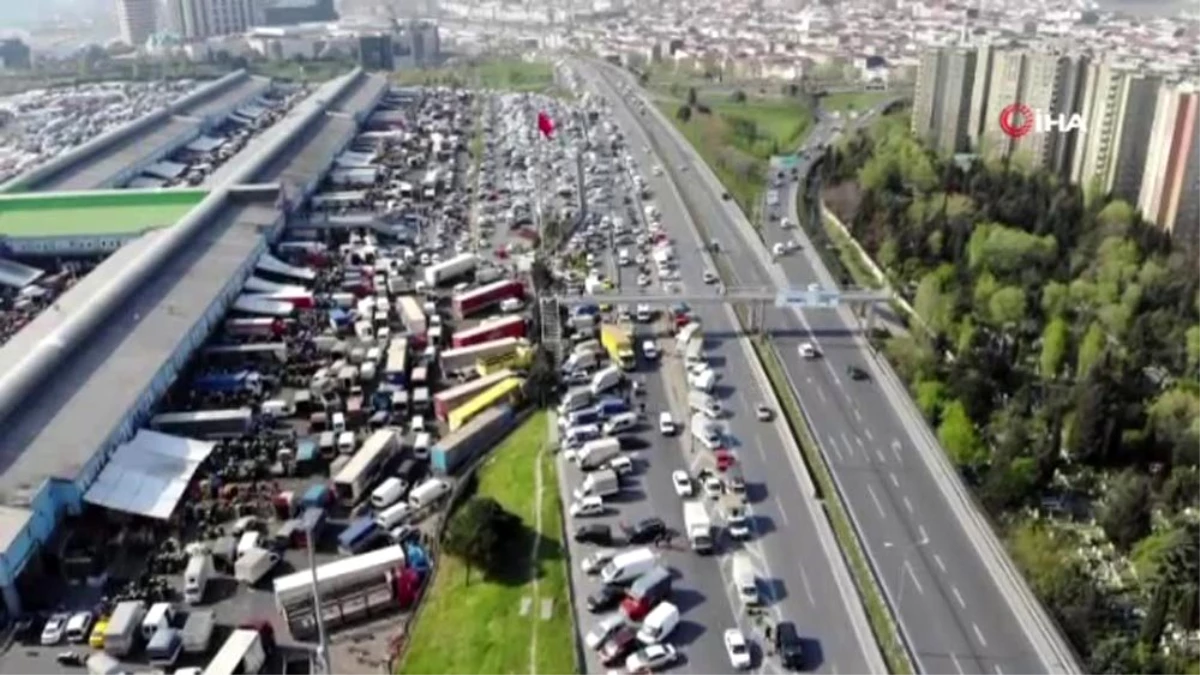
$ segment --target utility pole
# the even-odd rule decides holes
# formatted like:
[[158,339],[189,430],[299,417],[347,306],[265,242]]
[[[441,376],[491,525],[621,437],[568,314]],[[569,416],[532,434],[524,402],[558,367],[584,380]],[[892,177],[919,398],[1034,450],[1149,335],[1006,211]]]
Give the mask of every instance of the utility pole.
[[320,675],[330,675],[334,672],[329,653],[327,637],[323,621],[323,613],[315,560],[314,547],[315,527],[307,532],[306,543],[308,562],[310,569],[313,604],[313,609],[318,636],[318,644],[313,672]]

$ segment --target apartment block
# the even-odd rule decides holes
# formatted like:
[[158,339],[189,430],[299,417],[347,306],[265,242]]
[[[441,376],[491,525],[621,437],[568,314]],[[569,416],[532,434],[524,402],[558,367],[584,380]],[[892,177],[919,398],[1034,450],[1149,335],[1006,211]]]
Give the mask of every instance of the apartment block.
[[261,23],[261,11],[257,0],[168,0],[168,12],[173,29],[184,39],[192,40],[225,35],[237,34],[245,32],[255,25]]
[[967,134],[972,150],[978,150],[978,142],[985,130],[989,120],[986,116],[990,92],[993,63],[993,57],[995,50],[991,45],[983,45],[977,49],[972,90]]
[[974,49],[946,48],[923,54],[919,67],[912,125],[914,132],[943,154],[951,154],[968,149],[972,97],[977,55]]
[[1200,245],[1200,95],[1195,84],[1187,85],[1162,85],[1155,97],[1155,109],[1145,159],[1145,169],[1137,202],[1143,216],[1169,231],[1177,238]]
[[996,158],[1010,156],[1015,148],[1014,141],[1001,130],[999,122],[1002,113],[1008,106],[1022,102],[1022,92],[1024,65],[1024,51],[1015,49],[997,50],[993,55],[989,89],[986,99],[986,109],[982,131],[977,146],[986,157]]
[[1130,76],[1125,78],[1120,96],[1121,106],[1117,128],[1116,153],[1104,185],[1107,191],[1132,204],[1138,201],[1144,174],[1148,147],[1151,141],[1152,128],[1162,81],[1158,77],[1140,76]]
[[155,33],[157,27],[156,0],[117,0],[117,15],[122,41],[131,46],[140,47],[145,44],[148,38]]

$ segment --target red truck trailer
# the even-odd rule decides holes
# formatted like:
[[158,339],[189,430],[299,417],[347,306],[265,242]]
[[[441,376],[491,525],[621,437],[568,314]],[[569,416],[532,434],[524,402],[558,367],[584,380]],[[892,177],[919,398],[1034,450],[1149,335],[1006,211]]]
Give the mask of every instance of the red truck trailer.
[[457,318],[461,319],[486,309],[508,299],[523,299],[525,294],[525,286],[518,280],[501,280],[455,295],[452,300],[453,312]]
[[455,332],[452,336],[452,345],[456,348],[466,347],[505,338],[522,338],[526,336],[526,325],[524,317],[518,316],[511,316],[484,323],[471,329]]

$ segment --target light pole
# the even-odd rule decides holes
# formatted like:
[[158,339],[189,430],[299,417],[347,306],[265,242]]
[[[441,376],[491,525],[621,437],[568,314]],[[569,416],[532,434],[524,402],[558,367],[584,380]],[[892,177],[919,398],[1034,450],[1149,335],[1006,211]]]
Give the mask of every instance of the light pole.
[[314,538],[316,534],[316,527],[308,529],[306,540],[306,546],[311,578],[310,578],[313,600],[313,608],[318,637],[318,644],[315,661],[315,672],[323,675],[327,675],[333,672],[328,648],[327,637],[323,621],[322,610],[314,551]]
[[905,568],[909,566],[909,553],[916,548],[924,546],[929,543],[928,536],[923,536],[921,540],[903,545],[899,546],[891,542],[884,542],[882,546],[886,549],[903,549],[903,556],[898,567],[899,587],[896,603],[896,610],[899,614],[905,588]]

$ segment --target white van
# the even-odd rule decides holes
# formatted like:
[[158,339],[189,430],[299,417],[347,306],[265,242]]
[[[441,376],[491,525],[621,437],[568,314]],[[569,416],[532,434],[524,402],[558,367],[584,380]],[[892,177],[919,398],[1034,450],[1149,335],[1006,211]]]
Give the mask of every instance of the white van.
[[575,448],[581,446],[585,443],[599,438],[601,434],[601,430],[599,426],[594,424],[587,424],[568,428],[563,437],[563,446],[569,448]]
[[409,495],[408,502],[414,510],[418,510],[436,502],[450,492],[450,484],[441,479],[435,478],[430,478],[413,489]]
[[644,547],[622,553],[614,557],[601,571],[601,579],[606,584],[630,584],[638,577],[652,569],[657,563],[657,557],[651,549]]
[[663,642],[675,629],[678,625],[680,620],[680,613],[677,607],[671,603],[664,601],[659,604],[644,618],[641,628],[637,634],[637,639],[642,643],[648,645]]
[[346,431],[345,415],[341,412],[335,412],[331,418],[331,430],[338,433]]
[[207,584],[212,575],[214,570],[211,556],[206,553],[196,553],[190,558],[184,574],[184,586],[183,593],[185,601],[189,604],[193,605],[202,604]]
[[352,454],[355,449],[355,437],[353,432],[343,431],[338,434],[336,443],[337,451],[341,454]]
[[150,607],[142,621],[141,628],[141,632],[144,640],[148,642],[160,628],[170,627],[171,622],[174,617],[174,611],[171,604],[166,602],[156,603]]
[[414,443],[413,448],[415,458],[421,460],[428,459],[432,445],[432,435],[427,432],[417,433]]
[[603,430],[605,435],[614,435],[632,429],[638,425],[639,417],[637,413],[631,411],[617,414],[604,423]]
[[408,502],[401,502],[392,505],[381,512],[376,516],[375,521],[381,529],[388,530],[407,521],[412,516],[413,509]]
[[755,606],[759,601],[759,595],[757,585],[757,573],[753,563],[746,552],[739,552],[734,555],[732,567],[732,573],[735,590],[744,603]]
[[398,501],[402,497],[407,484],[402,479],[395,477],[390,477],[385,480],[371,493],[370,500],[372,507],[378,510],[385,509]]

